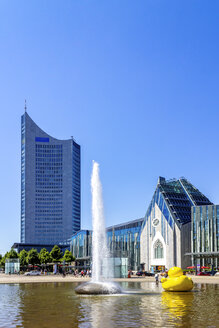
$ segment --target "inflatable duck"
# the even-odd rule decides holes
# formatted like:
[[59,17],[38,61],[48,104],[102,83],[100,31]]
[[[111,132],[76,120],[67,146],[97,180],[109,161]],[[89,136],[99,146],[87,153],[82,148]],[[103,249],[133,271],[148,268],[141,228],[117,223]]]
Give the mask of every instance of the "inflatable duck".
[[178,267],[172,267],[168,272],[168,278],[163,278],[161,279],[162,287],[167,291],[190,291],[193,287],[193,283],[192,279],[184,275],[182,269]]

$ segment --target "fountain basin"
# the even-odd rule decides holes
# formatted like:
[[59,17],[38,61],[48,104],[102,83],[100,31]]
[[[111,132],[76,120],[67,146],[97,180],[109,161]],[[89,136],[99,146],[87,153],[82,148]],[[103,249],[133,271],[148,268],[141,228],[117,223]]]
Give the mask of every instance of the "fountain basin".
[[94,282],[90,281],[92,282],[87,282],[80,285],[75,288],[75,292],[78,294],[92,295],[109,294],[118,294],[122,293],[122,289],[118,284],[111,282]]

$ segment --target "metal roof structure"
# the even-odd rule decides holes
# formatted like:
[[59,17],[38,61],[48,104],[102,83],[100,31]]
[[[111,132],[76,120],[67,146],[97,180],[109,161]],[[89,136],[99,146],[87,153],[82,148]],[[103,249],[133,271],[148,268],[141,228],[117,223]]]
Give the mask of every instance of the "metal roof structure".
[[164,216],[172,228],[172,218],[179,226],[191,222],[191,206],[212,205],[212,202],[185,178],[167,180],[163,177],[159,177],[157,187],[154,194],[146,214],[143,226],[150,215],[152,209],[156,203],[162,212]]

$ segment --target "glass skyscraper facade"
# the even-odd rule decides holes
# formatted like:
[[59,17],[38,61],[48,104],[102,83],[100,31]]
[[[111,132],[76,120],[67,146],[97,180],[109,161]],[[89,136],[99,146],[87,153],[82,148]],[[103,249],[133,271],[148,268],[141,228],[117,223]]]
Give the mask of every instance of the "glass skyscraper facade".
[[206,266],[211,264],[217,267],[219,264],[219,205],[209,205],[205,206],[198,206],[192,208],[192,225],[191,229],[192,233],[192,245],[191,249],[192,253],[193,264],[199,264],[203,266],[206,265]]
[[80,179],[80,147],[73,139],[65,140],[59,140],[52,137],[39,128],[26,112],[21,118],[21,243],[49,244],[53,244],[61,242],[70,238],[76,231],[80,230],[81,222],[80,206],[81,202]]

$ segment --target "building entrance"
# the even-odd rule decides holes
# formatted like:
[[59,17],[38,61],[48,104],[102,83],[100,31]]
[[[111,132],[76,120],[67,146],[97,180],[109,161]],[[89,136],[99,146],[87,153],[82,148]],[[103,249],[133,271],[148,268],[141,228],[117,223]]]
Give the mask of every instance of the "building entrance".
[[151,265],[151,270],[150,270],[152,273],[162,271],[160,272],[165,271],[165,266],[163,265]]

